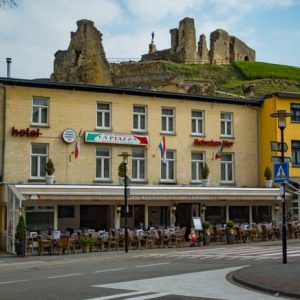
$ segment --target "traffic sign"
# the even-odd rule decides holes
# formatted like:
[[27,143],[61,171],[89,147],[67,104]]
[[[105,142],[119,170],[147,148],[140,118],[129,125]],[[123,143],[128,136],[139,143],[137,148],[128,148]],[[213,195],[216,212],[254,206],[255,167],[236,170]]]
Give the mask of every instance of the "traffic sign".
[[[271,141],[271,150],[274,151],[281,152],[282,146],[281,148],[282,143],[281,142]],[[283,143],[283,150],[285,153],[288,149],[288,145],[285,143]]]
[[[281,156],[272,156],[271,158],[272,162],[277,163],[282,162]],[[284,157],[284,162],[288,163],[291,162],[291,157]]]
[[282,162],[280,163],[274,163],[274,183],[287,183],[289,179],[289,167],[288,163],[284,162],[282,164]]

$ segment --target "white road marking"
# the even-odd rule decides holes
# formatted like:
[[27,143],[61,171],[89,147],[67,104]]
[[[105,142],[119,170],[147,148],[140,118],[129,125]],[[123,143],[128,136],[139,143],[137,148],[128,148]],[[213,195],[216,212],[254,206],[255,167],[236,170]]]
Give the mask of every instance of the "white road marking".
[[66,277],[79,276],[83,274],[81,273],[75,273],[77,274],[72,274],[60,275],[48,277],[48,279],[62,278]]
[[124,268],[116,268],[114,269],[108,269],[96,271],[93,273],[97,273],[110,272],[122,270],[126,269]]
[[119,294],[112,295],[110,296],[105,296],[96,298],[86,299],[89,300],[104,300],[115,299],[115,298],[131,296],[143,294],[148,293],[144,291],[139,291],[137,292],[131,292]]
[[170,264],[170,262],[165,262],[163,263],[157,263],[153,264],[141,265],[136,266],[136,268],[149,267],[155,266],[162,265]]
[[12,281],[0,282],[0,285],[8,284],[15,283],[23,282],[27,282],[29,280],[14,280],[16,281]]
[[[236,267],[198,272],[167,276],[130,281],[116,283],[95,285],[95,287],[128,290],[130,291],[135,290],[146,293],[171,294],[182,296],[199,297],[207,298],[211,299],[215,298],[219,299],[238,300],[242,299],[245,300],[263,300],[286,299],[279,297],[275,297],[246,289],[240,287],[232,284],[226,280],[226,275],[231,272],[246,266],[242,266],[240,267]],[[102,300],[103,298],[98,298]]]

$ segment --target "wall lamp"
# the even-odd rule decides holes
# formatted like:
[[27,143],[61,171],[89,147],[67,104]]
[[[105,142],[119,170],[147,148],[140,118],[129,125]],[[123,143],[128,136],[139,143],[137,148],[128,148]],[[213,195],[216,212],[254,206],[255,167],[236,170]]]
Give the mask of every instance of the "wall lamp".
[[206,206],[204,203],[201,207],[201,214],[204,214],[206,211]]
[[116,209],[118,214],[121,214],[122,207],[120,206],[122,205],[118,205]]
[[279,204],[276,204],[274,209],[275,213],[279,212],[280,207]]
[[174,203],[171,209],[173,214],[174,212],[174,215],[177,209],[177,205],[175,204]]

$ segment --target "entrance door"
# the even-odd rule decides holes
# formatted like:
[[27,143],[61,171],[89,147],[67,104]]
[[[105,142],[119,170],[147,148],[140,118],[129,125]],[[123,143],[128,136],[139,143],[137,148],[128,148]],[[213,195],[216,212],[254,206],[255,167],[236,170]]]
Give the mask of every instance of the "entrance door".
[[105,229],[107,230],[112,227],[113,227],[111,217],[110,211],[110,206],[106,205],[81,205],[80,208],[80,227],[86,229],[94,229],[97,231]]

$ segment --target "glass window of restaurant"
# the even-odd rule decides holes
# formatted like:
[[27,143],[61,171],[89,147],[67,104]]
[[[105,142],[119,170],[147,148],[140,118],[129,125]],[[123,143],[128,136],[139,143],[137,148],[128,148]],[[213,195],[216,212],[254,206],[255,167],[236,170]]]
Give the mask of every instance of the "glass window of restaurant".
[[39,232],[46,231],[48,232],[49,230],[54,228],[54,207],[52,206],[29,206],[31,207],[26,207],[26,226],[28,231],[34,231]]
[[206,207],[205,216],[205,220],[209,222],[214,225],[218,224],[222,224],[226,223],[226,207],[224,206],[208,206]]
[[148,209],[148,214],[149,226],[159,227],[160,226],[166,227],[170,225],[170,214],[169,207],[167,206],[149,206]]
[[258,224],[256,223],[260,223],[271,222],[272,218],[272,207],[270,206],[252,206],[252,222]]
[[242,224],[244,223],[249,224],[249,206],[230,206],[229,209],[229,219],[234,221],[235,223]]

